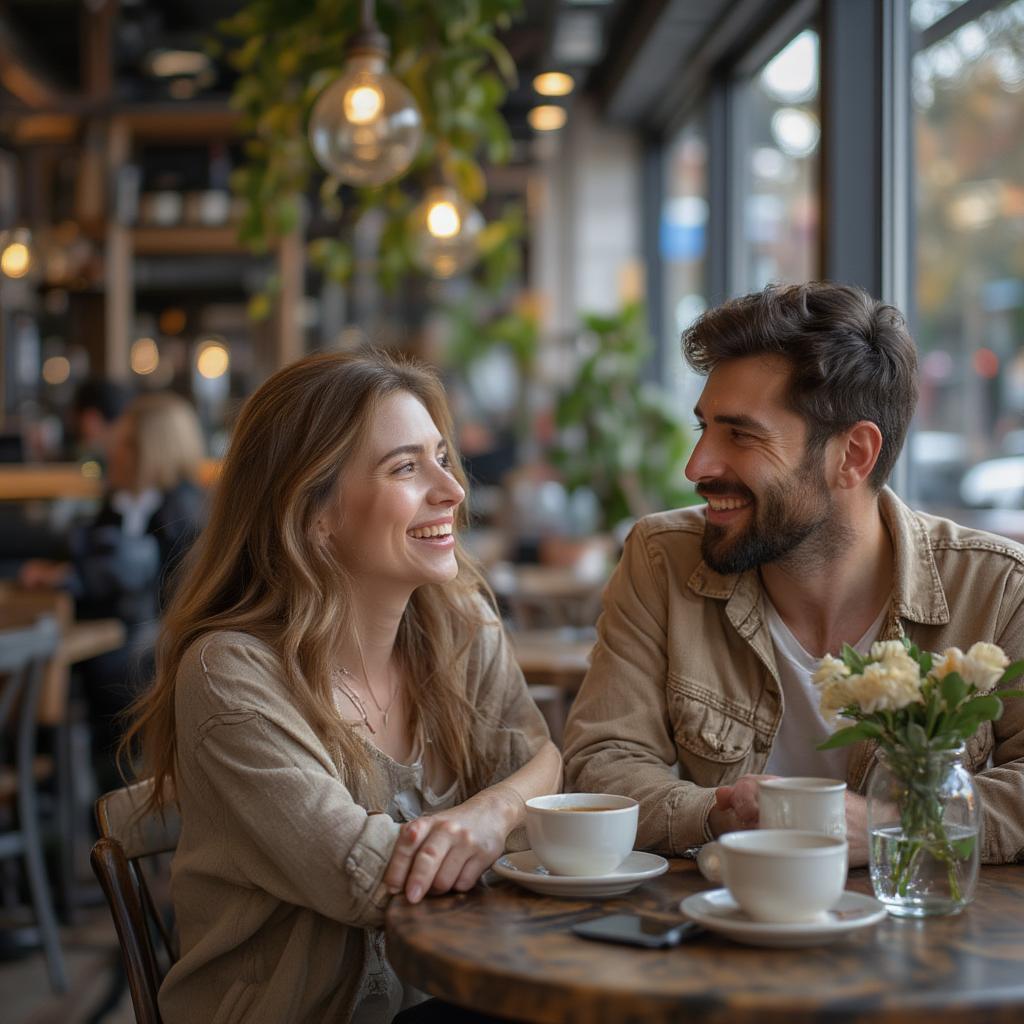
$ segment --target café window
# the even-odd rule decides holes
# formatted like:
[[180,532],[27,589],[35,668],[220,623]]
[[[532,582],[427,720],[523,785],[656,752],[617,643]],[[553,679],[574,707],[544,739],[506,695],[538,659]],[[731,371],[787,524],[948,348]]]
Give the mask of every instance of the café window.
[[819,40],[816,32],[808,28],[794,37],[754,73],[739,82],[736,94],[738,172],[735,193],[740,222],[732,276],[732,291],[737,294],[756,290],[771,282],[798,282],[818,277],[820,112],[819,107]]
[[915,188],[916,237],[915,254],[916,336],[921,352],[921,394],[915,433],[911,443],[911,479],[917,501],[929,508],[1024,508],[1024,0],[992,4],[969,21],[950,0],[915,0],[910,11],[918,48],[911,68],[916,153]]
[[679,343],[682,332],[707,308],[707,246],[709,210],[707,172],[708,161],[707,142],[703,117],[699,114],[686,123],[665,150],[665,193],[660,212],[659,245],[664,277],[663,286],[664,306],[662,320],[665,332],[663,378],[688,409],[696,398],[693,376],[683,362]]

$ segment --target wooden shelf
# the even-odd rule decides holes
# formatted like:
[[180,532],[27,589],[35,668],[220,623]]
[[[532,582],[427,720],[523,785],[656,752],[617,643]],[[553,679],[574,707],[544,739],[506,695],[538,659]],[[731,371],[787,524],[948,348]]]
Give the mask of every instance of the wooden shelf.
[[[9,464],[0,466],[0,500],[16,501],[33,500],[51,500],[61,498],[98,498],[102,492],[103,484],[99,478],[84,475],[79,464],[23,465]],[[200,468],[200,483],[207,487],[216,480],[220,469],[220,460],[206,459]]]
[[148,142],[184,142],[193,143],[237,138],[240,132],[242,115],[228,106],[226,102],[216,102],[205,105],[195,104],[171,104],[120,108],[115,117],[136,139]]
[[134,227],[130,231],[133,252],[137,255],[174,255],[231,254],[250,255],[251,251],[239,242],[237,225],[232,224],[219,226]]

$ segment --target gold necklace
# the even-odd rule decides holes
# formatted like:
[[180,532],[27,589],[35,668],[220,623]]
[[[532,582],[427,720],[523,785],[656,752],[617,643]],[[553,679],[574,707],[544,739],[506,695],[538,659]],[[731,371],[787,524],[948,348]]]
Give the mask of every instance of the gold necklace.
[[332,673],[334,679],[344,695],[354,707],[361,719],[361,723],[368,729],[370,733],[375,735],[376,731],[373,727],[369,720],[366,708],[359,696],[345,683],[342,674],[344,670],[337,672]]
[[[368,729],[375,734],[375,730],[370,725],[365,706],[359,697],[348,684],[344,683],[342,677],[347,676],[355,681],[359,678],[344,666],[339,666],[340,674],[338,680],[344,694],[356,708]],[[375,697],[372,687],[364,676],[363,682],[373,704],[381,718],[384,730],[388,728],[389,715],[396,701],[399,687],[393,683],[390,688],[390,697],[387,703],[386,707],[382,707]]]

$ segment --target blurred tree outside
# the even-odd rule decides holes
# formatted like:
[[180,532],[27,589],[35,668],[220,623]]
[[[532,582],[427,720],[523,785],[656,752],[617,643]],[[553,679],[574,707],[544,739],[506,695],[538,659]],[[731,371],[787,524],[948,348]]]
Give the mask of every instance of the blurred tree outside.
[[[916,111],[916,189],[917,339],[922,352],[922,393],[918,416],[918,477],[927,477],[926,447],[932,460],[943,457],[934,445],[943,441],[962,471],[968,463],[998,455],[1014,454],[1009,445],[1024,427],[1024,0],[997,5],[916,54],[913,63],[913,94]],[[951,7],[932,0],[915,0],[911,13],[922,31]],[[934,495],[935,501],[959,504],[959,494]]]

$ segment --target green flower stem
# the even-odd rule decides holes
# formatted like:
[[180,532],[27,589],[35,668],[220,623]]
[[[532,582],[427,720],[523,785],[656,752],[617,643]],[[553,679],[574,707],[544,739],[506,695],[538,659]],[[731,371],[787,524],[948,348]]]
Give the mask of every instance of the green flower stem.
[[890,769],[903,787],[897,798],[904,841],[899,845],[897,857],[892,869],[892,881],[898,894],[905,898],[919,858],[925,853],[945,864],[951,900],[959,902],[962,896],[959,874],[960,862],[969,858],[972,850],[963,851],[949,839],[943,820],[943,807],[939,794],[945,769],[945,759],[940,755],[916,755],[910,752],[888,748],[887,752]]

